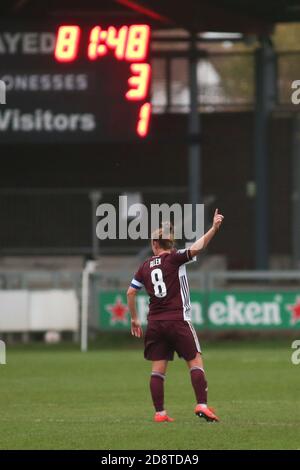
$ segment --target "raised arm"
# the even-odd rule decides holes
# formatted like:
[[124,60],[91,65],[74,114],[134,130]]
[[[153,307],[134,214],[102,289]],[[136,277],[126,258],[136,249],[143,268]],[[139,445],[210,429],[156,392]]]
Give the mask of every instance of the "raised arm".
[[210,241],[214,236],[219,229],[222,223],[224,218],[223,215],[222,215],[218,213],[218,209],[216,209],[214,214],[213,223],[212,227],[199,239],[194,242],[189,249],[192,257],[196,256],[202,249],[206,248],[206,247]]

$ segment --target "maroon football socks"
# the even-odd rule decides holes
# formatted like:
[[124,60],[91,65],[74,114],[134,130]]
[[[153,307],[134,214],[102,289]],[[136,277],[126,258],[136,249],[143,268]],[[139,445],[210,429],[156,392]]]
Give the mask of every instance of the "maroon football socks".
[[[164,383],[165,377],[163,374],[156,372],[152,372],[150,382],[150,387],[153,404],[155,408],[156,412],[160,412],[164,410]],[[205,376],[204,370],[199,367],[192,367],[190,370],[191,376],[191,380],[195,393],[196,399],[198,404],[207,404],[207,382]]]
[[156,412],[160,412],[164,410],[164,381],[165,377],[163,374],[156,372],[152,372],[150,382],[150,387],[153,404],[155,408]]
[[205,376],[204,370],[202,368],[198,367],[192,367],[190,370],[191,376],[191,380],[195,393],[196,399],[198,404],[206,404],[207,402],[207,382]]

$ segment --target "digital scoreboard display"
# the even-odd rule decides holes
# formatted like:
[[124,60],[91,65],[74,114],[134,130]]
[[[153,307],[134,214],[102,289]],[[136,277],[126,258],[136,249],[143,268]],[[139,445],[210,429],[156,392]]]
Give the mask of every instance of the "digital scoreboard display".
[[109,24],[96,20],[94,24],[85,25],[75,22],[65,22],[51,26],[23,25],[11,27],[0,27],[0,78],[6,85],[6,104],[0,105],[0,142],[72,142],[144,140],[149,133],[151,118],[151,105],[149,99],[151,76],[151,68],[149,60],[150,28],[148,24]]

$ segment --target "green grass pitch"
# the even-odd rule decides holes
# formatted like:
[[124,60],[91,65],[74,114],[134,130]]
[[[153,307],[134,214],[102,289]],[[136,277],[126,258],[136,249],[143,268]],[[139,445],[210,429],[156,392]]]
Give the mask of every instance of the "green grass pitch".
[[263,342],[203,342],[204,357],[209,385],[209,403],[215,407],[221,419],[221,423],[207,423],[193,415],[194,399],[189,376],[185,363],[178,359],[170,364],[165,388],[166,407],[177,422],[157,424],[152,422],[153,412],[148,389],[150,364],[143,359],[142,349],[132,349],[132,342],[125,346],[121,344],[118,349],[94,349],[84,355],[72,347],[41,346],[36,347],[7,347],[7,364],[0,367],[0,449],[164,449],[168,450],[199,449],[300,449],[299,429],[300,425],[300,366],[292,365],[290,340]]

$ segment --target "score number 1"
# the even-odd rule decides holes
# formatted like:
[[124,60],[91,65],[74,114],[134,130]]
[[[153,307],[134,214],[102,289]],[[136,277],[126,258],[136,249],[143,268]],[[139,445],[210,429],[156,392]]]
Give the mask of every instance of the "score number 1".
[[[125,95],[126,99],[130,101],[137,101],[145,99],[149,90],[151,74],[151,68],[150,64],[144,62],[148,54],[150,35],[150,26],[144,24],[123,26],[118,29],[111,25],[105,30],[98,26],[93,27],[89,34],[89,43],[87,49],[87,56],[89,60],[94,61],[112,52],[117,60],[123,60],[131,62],[130,69],[131,75],[128,80],[129,88]],[[58,62],[73,62],[78,56],[79,45],[81,32],[80,27],[76,25],[64,25],[59,27],[57,37],[55,49],[55,57]],[[138,134],[142,137],[147,135],[151,113],[151,103],[145,103],[140,107],[139,118],[136,129]]]

